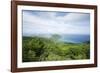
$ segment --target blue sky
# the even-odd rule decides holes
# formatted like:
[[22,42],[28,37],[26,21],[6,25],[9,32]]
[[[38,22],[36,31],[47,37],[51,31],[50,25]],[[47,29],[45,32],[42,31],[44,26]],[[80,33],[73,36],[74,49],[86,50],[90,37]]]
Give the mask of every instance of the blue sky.
[[29,35],[32,36],[30,35],[41,34],[74,34],[85,35],[89,35],[90,33],[90,14],[86,13],[82,13],[68,12],[60,12],[40,11],[28,10],[24,10],[22,11],[23,19],[23,35],[25,36]]

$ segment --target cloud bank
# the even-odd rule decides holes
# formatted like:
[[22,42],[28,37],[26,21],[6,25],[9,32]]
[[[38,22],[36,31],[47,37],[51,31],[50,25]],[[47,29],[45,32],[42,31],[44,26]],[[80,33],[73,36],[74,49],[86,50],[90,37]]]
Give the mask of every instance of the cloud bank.
[[67,12],[53,12],[41,11],[23,10],[22,12],[23,22],[22,20],[23,24],[23,36],[39,34],[74,34],[85,35],[89,35],[90,33],[90,14],[88,13],[83,13]]

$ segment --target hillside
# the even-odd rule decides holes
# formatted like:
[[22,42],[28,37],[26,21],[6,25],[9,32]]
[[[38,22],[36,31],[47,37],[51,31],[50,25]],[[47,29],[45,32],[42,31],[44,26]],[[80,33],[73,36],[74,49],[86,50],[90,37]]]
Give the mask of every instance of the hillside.
[[52,38],[47,38],[34,36],[32,37],[23,37],[23,41],[22,50],[23,57],[22,58],[23,62],[27,62],[40,61],[51,61],[66,60],[76,60],[85,59],[89,59],[90,57],[90,45],[89,41],[88,43],[86,42],[82,43],[78,43],[62,42],[55,38],[56,39]]

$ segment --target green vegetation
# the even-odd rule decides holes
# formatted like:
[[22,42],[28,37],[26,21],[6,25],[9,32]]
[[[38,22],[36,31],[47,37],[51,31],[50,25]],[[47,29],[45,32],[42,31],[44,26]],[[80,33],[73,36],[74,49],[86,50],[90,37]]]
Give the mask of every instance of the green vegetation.
[[38,61],[51,61],[66,60],[74,60],[85,59],[89,59],[90,57],[90,43],[88,41],[83,43],[75,43],[77,44],[73,43],[65,43],[58,40],[56,39],[60,37],[57,35],[53,35],[53,37],[51,38],[47,38],[35,36],[31,37],[23,37],[22,52],[23,56],[22,54],[22,58],[23,62],[27,62]]

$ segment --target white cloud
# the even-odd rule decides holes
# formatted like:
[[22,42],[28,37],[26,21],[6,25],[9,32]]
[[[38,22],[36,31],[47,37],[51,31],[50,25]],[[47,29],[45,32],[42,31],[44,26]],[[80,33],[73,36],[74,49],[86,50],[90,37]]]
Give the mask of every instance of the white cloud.
[[67,14],[63,16],[59,14],[59,16],[56,16],[57,13],[55,12],[37,12],[37,14],[35,14],[29,11],[23,11],[23,35],[27,35],[38,34],[47,34],[51,33],[52,35],[52,33],[61,34],[89,34],[90,30],[89,19],[89,14],[81,13],[65,13]]

